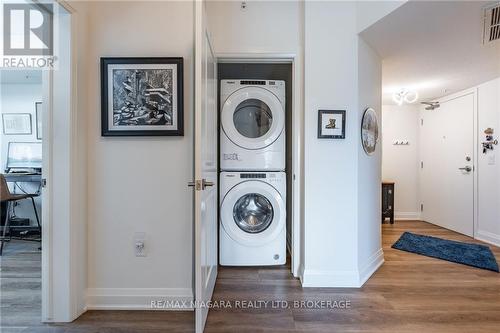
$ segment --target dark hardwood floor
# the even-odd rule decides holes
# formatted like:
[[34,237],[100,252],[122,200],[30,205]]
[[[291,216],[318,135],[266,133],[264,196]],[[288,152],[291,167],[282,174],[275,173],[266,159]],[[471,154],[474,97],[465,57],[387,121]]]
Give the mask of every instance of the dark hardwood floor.
[[[272,308],[269,302],[267,308],[220,308],[211,310],[207,321],[206,332],[373,332],[461,333],[500,332],[500,274],[392,249],[390,247],[405,230],[459,241],[476,242],[470,238],[424,222],[407,221],[383,226],[383,243],[385,263],[362,288],[302,288],[299,281],[292,277],[288,267],[220,268],[214,296],[214,301],[252,301],[287,301],[316,300],[335,301],[346,300],[350,302],[350,309],[293,308],[281,309]],[[1,332],[105,332],[191,332],[193,328],[193,312],[89,311],[72,323],[61,325],[43,325],[39,323],[40,289],[40,255],[35,251],[17,251],[13,248],[2,257],[0,320]],[[500,248],[491,246],[496,258],[500,261]]]

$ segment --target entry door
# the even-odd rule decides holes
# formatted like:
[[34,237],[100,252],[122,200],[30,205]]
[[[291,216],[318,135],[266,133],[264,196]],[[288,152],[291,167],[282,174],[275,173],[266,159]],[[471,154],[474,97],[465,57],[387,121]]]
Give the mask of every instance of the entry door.
[[441,103],[440,107],[434,110],[426,110],[422,112],[421,137],[421,188],[422,218],[426,221],[463,234],[473,237],[474,216],[473,211],[473,198],[474,150],[474,94],[470,93]]
[[197,333],[203,332],[209,309],[206,305],[211,300],[217,274],[217,181],[217,97],[216,60],[210,42],[206,21],[205,2],[195,1],[195,121],[195,154],[194,158],[195,164],[195,227],[195,270],[195,325]]

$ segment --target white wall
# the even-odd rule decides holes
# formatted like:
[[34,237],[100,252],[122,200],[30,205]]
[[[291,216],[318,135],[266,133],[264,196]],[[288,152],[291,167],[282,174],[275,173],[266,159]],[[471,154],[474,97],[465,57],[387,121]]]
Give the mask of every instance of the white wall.
[[[304,191],[305,237],[305,264],[303,282],[304,286],[339,286],[352,285],[352,281],[357,279],[357,262],[358,257],[357,244],[357,148],[359,132],[357,110],[357,66],[356,11],[355,4],[346,2],[305,2],[305,76],[304,80],[305,92],[305,151],[305,186]],[[342,140],[317,140],[317,118],[319,109],[347,109],[346,120],[346,138]]]
[[[1,102],[0,103],[0,114],[7,113],[31,113],[32,134],[28,135],[5,135],[3,131],[3,123],[1,124],[0,135],[0,162],[1,174],[5,169],[7,160],[6,159],[9,142],[41,142],[37,140],[36,129],[36,121],[35,102],[42,102],[42,85],[40,81],[39,83],[2,83],[0,87]],[[18,217],[29,218],[31,225],[36,225],[36,220],[32,204],[30,200],[21,200],[15,208],[15,212]],[[38,184],[32,183],[20,183],[19,185],[26,191],[30,193],[35,193],[38,188]],[[39,216],[41,218],[41,198],[35,198],[35,200]],[[9,184],[11,191],[17,193],[22,193],[19,189]],[[18,81],[22,81],[21,77]],[[18,72],[22,75],[23,72]]]
[[[380,217],[381,213],[381,172],[382,152],[383,148],[379,138],[377,150],[369,157],[365,152],[360,143],[358,143],[358,249],[358,266],[361,285],[365,282],[383,262],[382,241]],[[382,91],[382,64],[379,55],[360,37],[358,43],[358,124],[361,124],[364,111],[369,107],[374,109],[378,117],[379,133],[382,119],[381,101]]]
[[299,21],[302,14],[299,1],[248,1],[246,10],[241,10],[241,1],[209,1],[206,6],[209,17],[209,28],[212,33],[214,48],[217,54],[246,53],[297,53],[300,48],[300,26]]
[[407,2],[407,0],[387,0],[385,1],[356,1],[358,15],[357,18],[357,31],[360,32],[364,30],[381,19],[395,10]]
[[489,127],[494,129],[494,137],[500,141],[500,78],[482,84],[477,87],[478,113],[478,158],[477,162],[478,178],[478,220],[475,232],[477,238],[500,246],[500,145],[494,146],[494,150],[483,154],[481,142],[485,140],[484,130]]
[[[149,309],[151,300],[192,299],[192,190],[186,186],[193,175],[193,49],[194,39],[193,2],[94,2],[89,15],[88,90],[88,244],[89,251],[88,308],[138,308]],[[121,138],[101,137],[99,58],[112,56],[143,57],[184,57],[184,109],[185,137],[127,137]],[[134,236],[135,232],[145,232],[147,257],[139,258],[134,256]]]
[[[360,10],[354,2],[305,2],[305,84],[305,167],[304,211],[305,217],[305,263],[303,281],[303,286],[340,287],[359,287],[383,262],[380,240],[379,210],[380,196],[380,153],[367,157],[360,152],[360,123],[362,114],[367,104],[380,109],[380,62],[377,55],[357,36],[357,20]],[[317,140],[317,115],[318,109],[347,109],[346,122],[346,138],[342,140]]]
[[[394,206],[396,219],[418,220],[420,217],[420,208],[418,192],[419,184],[419,123],[420,105],[382,105],[382,148],[383,153],[382,164],[382,180],[395,181],[395,202]],[[409,145],[394,145],[394,141],[408,141]]]

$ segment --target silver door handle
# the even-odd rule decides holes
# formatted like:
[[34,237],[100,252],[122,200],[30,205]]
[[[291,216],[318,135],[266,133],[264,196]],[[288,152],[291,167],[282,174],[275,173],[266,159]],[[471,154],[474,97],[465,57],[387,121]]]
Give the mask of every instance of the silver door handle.
[[467,167],[462,167],[458,169],[461,170],[468,172],[471,172],[472,170],[473,169],[469,166],[465,166]]
[[212,182],[208,181],[205,180],[207,179],[202,179],[202,188],[204,189],[206,187],[210,187],[216,185]]
[[210,187],[215,185],[215,183],[207,181],[205,180],[207,179],[202,179],[201,181],[197,180],[188,182],[188,187],[193,187],[198,191],[203,190],[207,187]]

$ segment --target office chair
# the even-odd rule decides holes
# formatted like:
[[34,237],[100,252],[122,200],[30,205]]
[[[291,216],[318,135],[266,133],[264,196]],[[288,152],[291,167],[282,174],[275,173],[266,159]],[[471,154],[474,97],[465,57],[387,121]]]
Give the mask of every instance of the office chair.
[[[9,189],[5,178],[3,174],[0,174],[0,203],[6,203],[6,216],[1,239],[0,252],[0,257],[2,254],[5,241],[9,241],[12,239],[12,234],[13,233],[9,232],[9,239],[7,240],[5,236],[6,232],[9,227],[9,208],[11,203],[21,200],[26,199],[31,199],[39,231],[40,231],[40,238],[41,236],[41,227],[38,215],[35,204],[34,198],[39,196],[39,194],[11,194]],[[29,240],[27,239],[19,238],[23,240]]]

